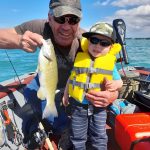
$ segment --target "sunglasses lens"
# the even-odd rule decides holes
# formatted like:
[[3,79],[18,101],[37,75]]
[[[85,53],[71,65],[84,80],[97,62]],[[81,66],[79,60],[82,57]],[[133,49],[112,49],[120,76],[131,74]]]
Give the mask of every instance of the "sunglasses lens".
[[80,20],[80,18],[78,17],[74,17],[76,16],[68,17],[63,16],[59,17],[54,17],[54,19],[57,23],[62,24],[63,24],[67,21],[70,25],[74,25],[78,23]]
[[99,39],[95,37],[90,37],[90,41],[91,43],[96,45],[97,44],[99,43],[101,46],[106,47],[111,45],[112,43],[110,41],[103,39]]
[[99,43],[99,39],[95,37],[90,37],[90,42],[93,44],[98,44]]
[[65,17],[61,16],[63,17],[54,17],[54,19],[57,23],[62,24],[66,23],[65,22]]
[[74,25],[78,23],[80,20],[80,18],[76,17],[70,17],[68,21],[68,22],[70,25]]
[[100,45],[105,47],[106,46],[110,46],[112,43],[106,40],[101,40]]

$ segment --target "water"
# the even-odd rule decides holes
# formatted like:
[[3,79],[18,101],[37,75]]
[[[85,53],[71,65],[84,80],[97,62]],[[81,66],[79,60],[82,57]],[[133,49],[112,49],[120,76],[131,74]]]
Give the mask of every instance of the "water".
[[150,58],[150,39],[130,39],[126,41],[127,48],[129,57],[130,64],[128,65],[135,66],[139,66],[150,67],[150,60],[149,62]]
[[[129,60],[130,63],[129,66],[138,66],[150,67],[149,58],[150,60],[150,39],[127,39],[126,42],[126,48],[128,52]],[[36,70],[37,66],[38,58],[38,50],[34,53],[27,53],[21,50],[7,50],[7,52],[16,71],[18,75],[22,75],[28,72],[32,72]],[[6,54],[5,50],[0,50],[0,58],[1,56],[0,63],[0,82],[5,80],[8,79],[15,77],[16,75],[12,67]],[[124,65],[125,68],[128,65]],[[118,63],[118,69],[120,66],[119,65]]]
[[[16,71],[18,75],[22,75],[26,73],[35,71],[37,67],[38,57],[39,50],[38,50],[34,53],[28,53],[21,50],[0,50],[0,58],[1,56],[0,63],[0,82],[6,80],[6,79],[10,79],[16,77]],[[11,61],[11,62],[10,64],[9,57]],[[11,64],[12,62],[13,66],[12,68],[12,66]],[[15,70],[15,72],[14,70],[13,68],[14,66]],[[9,59],[7,56],[8,53]]]

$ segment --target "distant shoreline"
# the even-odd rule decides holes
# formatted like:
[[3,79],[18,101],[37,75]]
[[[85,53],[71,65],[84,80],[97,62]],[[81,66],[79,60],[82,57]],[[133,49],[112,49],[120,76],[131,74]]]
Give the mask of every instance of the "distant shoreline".
[[150,37],[148,38],[125,38],[128,39],[133,39],[144,40],[142,39],[149,40],[150,38]]

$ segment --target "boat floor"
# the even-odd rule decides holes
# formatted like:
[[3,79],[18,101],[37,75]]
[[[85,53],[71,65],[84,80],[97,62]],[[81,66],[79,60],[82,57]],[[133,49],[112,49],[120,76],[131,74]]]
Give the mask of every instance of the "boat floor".
[[107,127],[107,131],[106,129],[108,137],[108,150],[121,150],[118,145],[115,139],[114,131],[111,127]]
[[[114,132],[112,128],[110,126],[106,125],[106,130],[108,137],[108,143],[107,150],[121,150],[118,145],[116,141],[115,140]],[[54,148],[54,150],[58,150],[57,146],[56,146],[58,142],[58,139],[55,137],[54,136],[51,140],[52,144]],[[88,146],[87,144],[87,150],[91,150]],[[46,150],[48,148],[44,149]],[[68,149],[71,150],[73,149]],[[45,147],[47,147],[46,145]]]

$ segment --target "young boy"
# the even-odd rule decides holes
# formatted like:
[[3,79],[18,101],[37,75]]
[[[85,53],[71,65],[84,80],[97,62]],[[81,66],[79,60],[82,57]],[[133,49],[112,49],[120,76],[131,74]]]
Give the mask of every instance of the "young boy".
[[[88,51],[78,53],[75,59],[74,66],[64,92],[63,103],[66,107],[68,104],[68,98],[71,105],[72,110],[71,115],[71,141],[75,150],[85,150],[86,148],[87,134],[89,142],[90,140],[91,149],[98,150],[107,150],[107,138],[105,126],[106,124],[106,107],[95,107],[86,99],[85,94],[89,92],[90,90],[94,90],[98,91],[107,90],[111,91],[120,89],[123,83],[117,70],[115,66],[116,57],[112,54],[116,51],[113,47],[114,40],[113,39],[114,34],[113,27],[107,23],[100,22],[91,27],[90,32],[83,33],[83,37],[88,38]],[[103,87],[104,81],[105,83],[105,87]]]

